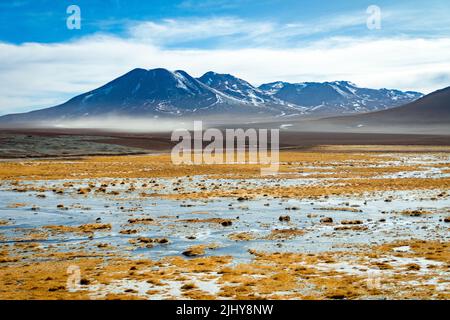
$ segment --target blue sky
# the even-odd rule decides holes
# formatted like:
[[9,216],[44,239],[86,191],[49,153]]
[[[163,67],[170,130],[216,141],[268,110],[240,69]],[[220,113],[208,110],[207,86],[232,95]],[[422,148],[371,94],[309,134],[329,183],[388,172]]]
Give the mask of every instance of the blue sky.
[[[0,97],[0,114],[30,110],[60,103],[72,96],[97,87],[134,67],[153,68],[183,69],[195,76],[210,70],[235,74],[255,84],[278,80],[295,82],[310,81],[349,80],[362,86],[379,87],[392,87],[407,90],[417,90],[427,93],[450,84],[450,5],[448,0],[409,1],[359,0],[328,1],[276,0],[181,0],[177,1],[157,0],[148,1],[136,0],[12,0],[0,2]],[[78,5],[81,10],[81,30],[69,30],[66,26],[68,5]],[[370,15],[366,11],[371,4],[381,8],[381,29],[367,29],[367,20]]]
[[[400,14],[404,13],[403,21],[397,21],[396,17],[384,20],[384,26],[376,36],[423,36],[434,37],[440,34],[448,34],[450,28],[448,14],[450,6],[447,0],[436,0],[420,1],[414,0],[380,1],[349,0],[339,1],[270,0],[175,0],[101,0],[13,0],[0,3],[0,41],[13,43],[36,42],[48,43],[66,41],[101,32],[114,34],[120,36],[127,36],[129,27],[136,23],[148,21],[162,21],[166,19],[177,19],[231,17],[239,18],[252,22],[263,21],[284,24],[304,22],[308,23],[330,19],[336,16],[364,15],[368,6],[374,4],[389,12],[394,10]],[[66,8],[74,3],[82,9],[82,30],[68,30],[65,26]],[[366,36],[371,35],[371,31],[358,25],[329,30],[327,36],[336,35]],[[209,40],[192,43],[180,43],[181,47],[210,47]],[[325,35],[318,34],[306,40],[314,40]],[[409,19],[407,14],[417,13]]]

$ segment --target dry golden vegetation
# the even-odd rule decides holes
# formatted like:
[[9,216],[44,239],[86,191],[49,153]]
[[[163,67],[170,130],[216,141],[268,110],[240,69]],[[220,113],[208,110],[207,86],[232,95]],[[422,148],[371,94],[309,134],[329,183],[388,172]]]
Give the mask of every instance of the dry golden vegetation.
[[[280,155],[279,175],[266,177],[260,175],[261,166],[252,164],[198,165],[173,166],[170,155],[118,156],[87,157],[76,159],[1,161],[0,166],[0,183],[5,190],[26,196],[3,206],[9,210],[28,210],[27,214],[39,213],[39,201],[52,196],[66,196],[78,199],[76,204],[52,204],[52,210],[63,215],[68,212],[72,214],[92,210],[82,200],[87,199],[102,199],[115,206],[107,209],[125,217],[124,224],[114,226],[99,217],[91,223],[49,223],[40,228],[29,228],[20,238],[0,236],[0,240],[7,240],[0,249],[0,299],[308,299],[363,299],[367,298],[420,299],[449,299],[450,244],[447,238],[428,240],[415,239],[415,234],[407,235],[413,239],[372,243],[344,243],[347,247],[335,247],[331,250],[309,252],[290,249],[297,244],[288,243],[308,234],[312,228],[325,228],[328,234],[321,235],[331,242],[337,234],[373,232],[365,234],[368,240],[389,216],[405,219],[439,217],[439,221],[425,227],[448,231],[448,213],[429,208],[389,211],[390,196],[383,197],[388,212],[378,222],[364,217],[363,206],[343,203],[327,203],[328,197],[347,196],[365,200],[360,196],[389,191],[412,190],[421,195],[422,191],[432,191],[431,200],[448,199],[450,182],[450,164],[447,149],[439,147],[426,147],[433,160],[421,161],[423,147],[399,147],[394,153],[395,147],[368,146],[322,146],[306,151],[283,151]],[[292,199],[322,199],[311,212],[286,204],[273,211],[273,224],[265,223],[264,232],[233,228],[244,220],[246,201],[257,199],[265,201],[270,198],[275,202]],[[268,241],[276,244],[275,250],[248,250],[250,259],[242,261],[225,251],[220,253],[223,243],[201,243],[189,232],[193,230],[223,232],[224,239],[241,248],[252,242]],[[186,227],[183,237],[194,241],[172,256],[134,257],[135,250],[156,248],[163,250],[172,243],[171,231]],[[225,217],[202,210],[189,202],[202,201],[220,197],[232,198],[233,202],[222,210],[239,209],[240,214]],[[144,212],[144,200],[155,201],[156,198],[180,200],[168,211],[159,212],[158,206],[150,207],[155,216],[133,215]],[[126,237],[126,247],[114,246],[103,239],[93,245],[90,241],[114,231],[116,235]],[[66,235],[82,238],[75,248],[59,243],[43,245],[42,240],[65,239]],[[74,267],[81,272],[76,289],[69,287],[70,271]],[[192,208],[186,216],[178,217],[177,207]],[[312,183],[296,185],[283,182],[313,179]],[[1,218],[0,227],[8,228],[15,223]],[[349,218],[329,218],[333,214],[359,215]],[[140,233],[154,227],[165,234]],[[159,178],[171,178],[169,185],[163,185]],[[208,183],[205,178],[221,179],[220,183]],[[296,219],[300,216],[308,222],[302,225]],[[82,179],[85,184],[81,187],[75,182]],[[422,175],[432,169],[433,176]],[[378,271],[374,279],[370,271]],[[425,224],[417,224],[416,230]]]
[[[370,297],[383,297],[399,299],[450,299],[450,282],[440,275],[448,271],[450,260],[449,244],[435,241],[408,240],[370,247],[366,246],[352,252],[346,251],[325,252],[312,254],[302,253],[271,253],[252,251],[254,258],[253,262],[233,264],[231,256],[215,256],[186,259],[181,257],[171,257],[156,261],[142,259],[138,260],[117,257],[108,257],[104,254],[79,252],[52,254],[45,253],[39,254],[45,261],[30,263],[22,263],[23,256],[18,255],[10,256],[7,250],[0,252],[0,299],[145,299],[153,296],[171,298],[178,298],[170,295],[169,284],[174,283],[180,288],[182,297],[192,299],[358,299]],[[81,285],[75,290],[70,290],[67,283],[68,271],[72,265],[80,269]],[[119,286],[120,281],[143,284],[148,288],[144,293],[126,286]],[[212,247],[193,247],[187,250],[185,256],[195,256]],[[213,291],[201,288],[198,283],[209,283],[217,288]],[[376,278],[370,278],[370,270],[377,270]],[[408,246],[409,251],[396,251],[396,248]],[[335,265],[348,266],[344,269],[334,268]]]

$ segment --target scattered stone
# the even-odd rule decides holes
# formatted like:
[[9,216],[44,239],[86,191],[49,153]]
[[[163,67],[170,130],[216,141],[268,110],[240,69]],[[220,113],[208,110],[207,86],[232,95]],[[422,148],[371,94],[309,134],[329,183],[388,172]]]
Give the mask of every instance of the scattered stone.
[[405,210],[401,212],[404,215],[408,215],[412,217],[416,217],[420,216],[424,214],[429,214],[432,212],[421,210]]
[[363,231],[368,230],[368,228],[367,226],[355,225],[345,225],[341,226],[338,226],[334,228],[334,230],[339,231],[347,230],[358,231]]
[[78,194],[82,195],[87,194],[91,192],[91,189],[89,188],[79,188],[77,192]]
[[122,230],[118,233],[123,234],[136,234],[137,232],[137,230],[133,229],[126,229]]
[[360,220],[343,220],[342,219],[341,224],[346,225],[352,225],[360,224],[364,223]]
[[225,220],[221,222],[221,225],[225,227],[230,226],[232,225],[232,221],[230,220]]
[[333,219],[330,217],[326,217],[321,219],[320,218],[320,222],[324,224],[333,223]]
[[186,283],[188,284],[183,284],[185,285],[181,286],[181,290],[191,290],[197,287],[195,285],[194,283]]
[[148,224],[154,222],[154,219],[150,218],[133,218],[128,220],[128,223],[133,224]]
[[192,257],[196,256],[203,255],[205,252],[203,247],[193,247],[187,250],[182,252],[183,255],[188,257]]
[[150,238],[146,237],[140,237],[136,240],[139,242],[144,243],[152,243],[154,240]]
[[414,271],[418,271],[422,268],[417,264],[412,263],[407,265],[406,266],[407,270]]

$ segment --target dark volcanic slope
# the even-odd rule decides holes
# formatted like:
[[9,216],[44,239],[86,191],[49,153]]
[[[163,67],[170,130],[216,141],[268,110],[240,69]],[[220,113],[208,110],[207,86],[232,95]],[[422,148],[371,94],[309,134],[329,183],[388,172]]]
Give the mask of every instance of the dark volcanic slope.
[[344,124],[352,126],[370,126],[397,125],[450,125],[450,86],[444,89],[436,91],[413,102],[393,109],[370,113],[343,117],[339,117],[324,119],[321,121],[338,124]]
[[87,118],[112,115],[133,117],[148,116],[152,117],[167,116],[173,117],[192,114],[200,111],[204,113],[227,113],[256,112],[250,108],[248,110],[243,108],[244,104],[206,85],[182,71],[171,72],[165,69],[146,70],[142,69],[135,69],[99,88],[76,97],[59,106],[35,111],[23,114],[8,115],[0,118],[0,122],[40,121],[55,120],[68,120],[78,118]]

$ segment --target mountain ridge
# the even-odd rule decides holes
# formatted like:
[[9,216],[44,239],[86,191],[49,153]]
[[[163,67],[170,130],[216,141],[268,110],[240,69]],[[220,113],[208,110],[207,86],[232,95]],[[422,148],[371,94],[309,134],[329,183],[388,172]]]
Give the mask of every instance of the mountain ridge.
[[302,83],[274,82],[255,87],[246,81],[229,74],[221,74],[210,71],[195,79],[183,70],[170,71],[163,68],[149,69],[136,68],[95,89],[76,96],[59,105],[26,113],[11,114],[0,117],[0,122],[58,121],[79,118],[101,117],[108,115],[162,118],[190,116],[227,115],[239,114],[244,115],[266,117],[336,115],[350,113],[366,112],[394,107],[415,100],[423,95],[417,92],[404,92],[397,90],[360,88],[348,81],[324,82],[306,82]]
[[394,125],[409,124],[413,123],[419,125],[450,123],[450,86],[445,88],[437,90],[414,101],[404,105],[394,108],[365,114],[361,114],[342,117],[333,117],[321,119],[324,121],[356,126],[385,125]]

